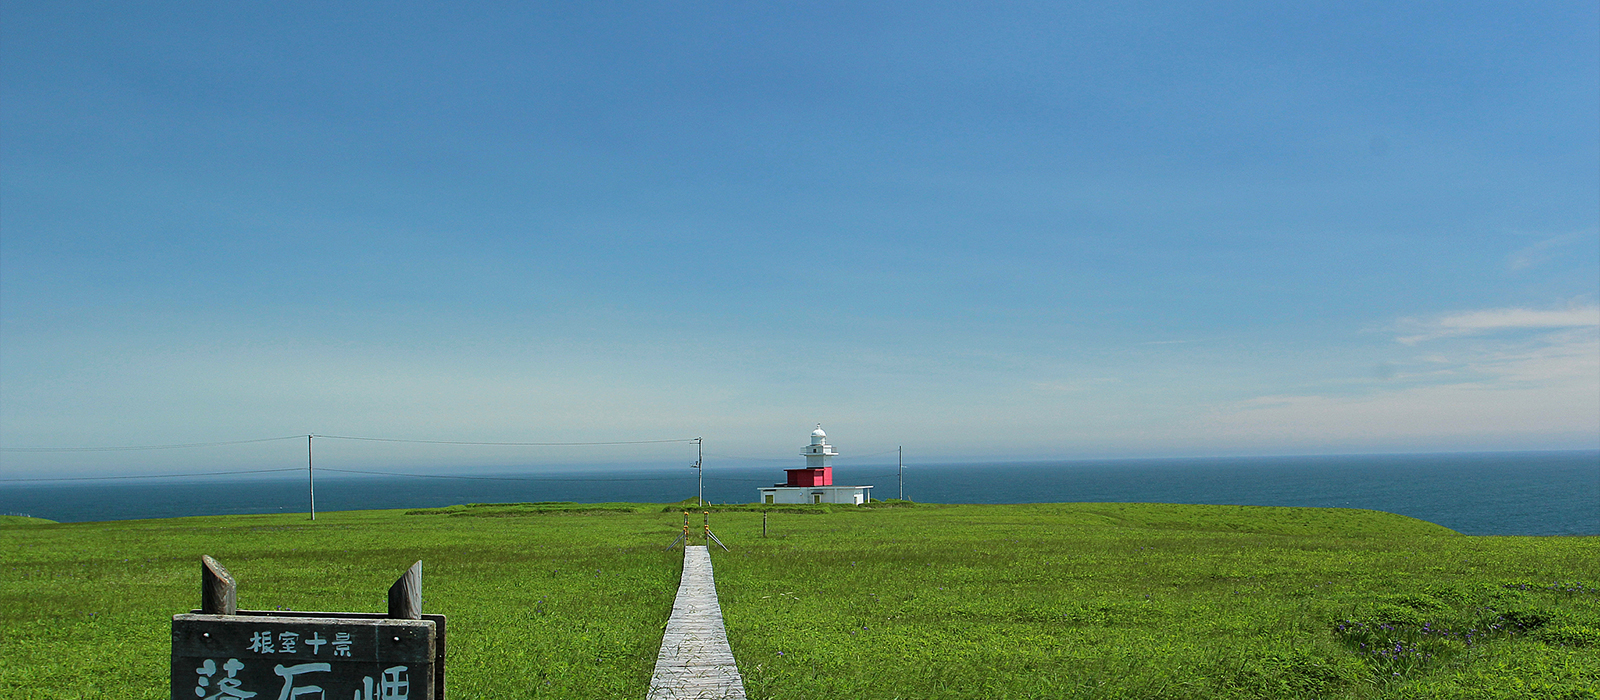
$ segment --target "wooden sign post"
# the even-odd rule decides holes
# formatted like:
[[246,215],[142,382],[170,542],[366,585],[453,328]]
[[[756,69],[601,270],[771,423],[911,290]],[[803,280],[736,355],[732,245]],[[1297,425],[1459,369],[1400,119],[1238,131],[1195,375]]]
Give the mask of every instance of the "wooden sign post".
[[172,700],[295,700],[344,700],[444,700],[445,616],[421,614],[421,561],[417,562],[390,588],[388,614],[236,610],[236,582],[212,557],[202,557],[202,608],[172,617],[171,692]]

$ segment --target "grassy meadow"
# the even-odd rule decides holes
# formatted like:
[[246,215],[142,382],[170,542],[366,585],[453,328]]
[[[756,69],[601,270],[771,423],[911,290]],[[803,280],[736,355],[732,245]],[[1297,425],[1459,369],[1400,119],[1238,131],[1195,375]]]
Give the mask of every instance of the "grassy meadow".
[[[1600,689],[1600,538],[1467,537],[1421,521],[1372,511],[1146,504],[918,505],[888,503],[865,507],[791,507],[769,514],[769,536],[762,537],[762,514],[751,507],[719,508],[711,524],[732,552],[712,548],[717,584],[731,643],[751,698],[1597,698]],[[321,514],[314,523],[290,514],[72,524],[0,520],[0,695],[9,698],[167,698],[170,616],[198,605],[198,557],[211,553],[235,574],[242,609],[383,611],[387,586],[414,560],[424,560],[424,610],[450,616],[449,695],[453,698],[643,698],[677,585],[682,554],[663,550],[682,524],[679,510],[657,504],[523,504]]]

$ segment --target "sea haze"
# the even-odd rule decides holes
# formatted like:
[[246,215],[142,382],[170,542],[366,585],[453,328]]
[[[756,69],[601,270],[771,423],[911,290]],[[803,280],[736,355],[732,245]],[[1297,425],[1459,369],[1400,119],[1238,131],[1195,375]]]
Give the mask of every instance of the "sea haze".
[[[905,496],[915,501],[945,503],[1146,502],[1359,508],[1385,511],[1423,519],[1471,535],[1600,535],[1600,451],[1471,453],[1122,460],[916,465],[905,467]],[[614,466],[584,471],[496,470],[466,478],[317,475],[315,500],[320,511],[424,507],[480,502],[572,501],[579,502],[675,502],[696,494],[693,469],[645,469]],[[228,477],[102,481],[0,483],[0,511],[69,522],[253,513],[306,512],[307,501],[305,476],[288,474],[272,479]],[[765,466],[729,465],[706,461],[704,497],[713,502],[746,503],[755,501],[756,488],[782,481],[785,463]],[[897,496],[896,465],[850,465],[843,460],[835,466],[835,484],[871,484],[877,500]]]

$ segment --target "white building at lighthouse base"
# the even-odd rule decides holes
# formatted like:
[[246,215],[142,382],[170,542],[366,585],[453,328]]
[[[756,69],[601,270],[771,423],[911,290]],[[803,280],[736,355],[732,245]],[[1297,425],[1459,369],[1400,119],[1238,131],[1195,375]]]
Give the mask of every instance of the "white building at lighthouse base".
[[804,487],[778,486],[760,488],[761,503],[769,505],[778,504],[816,504],[829,503],[861,505],[870,501],[870,491],[873,486],[836,486],[832,485]]

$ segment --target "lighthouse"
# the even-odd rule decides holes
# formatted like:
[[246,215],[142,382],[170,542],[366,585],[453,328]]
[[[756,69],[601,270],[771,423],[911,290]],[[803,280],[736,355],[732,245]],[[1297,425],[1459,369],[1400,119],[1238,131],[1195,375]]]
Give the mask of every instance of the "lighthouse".
[[811,432],[811,441],[801,454],[807,458],[807,467],[820,467],[826,469],[831,469],[831,458],[838,455],[833,446],[827,443],[826,434],[818,423],[815,430]]
[[786,482],[759,489],[762,504],[812,504],[835,503],[860,505],[870,500],[870,486],[834,486],[831,461],[838,454],[834,447],[827,442],[827,435],[818,423],[811,435],[810,443],[803,448],[801,454],[806,460],[806,467],[786,469]]

